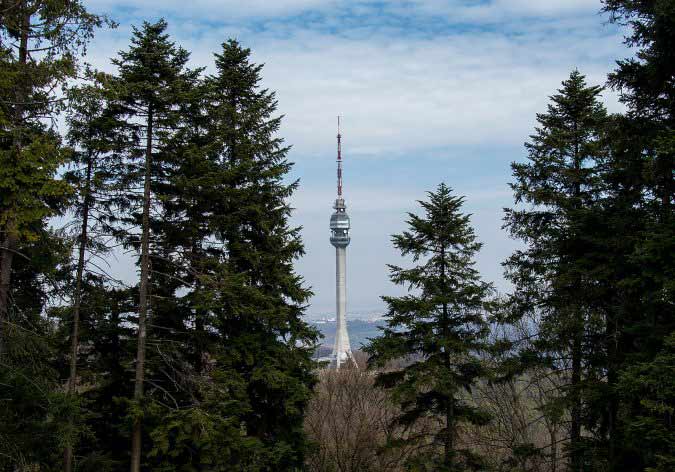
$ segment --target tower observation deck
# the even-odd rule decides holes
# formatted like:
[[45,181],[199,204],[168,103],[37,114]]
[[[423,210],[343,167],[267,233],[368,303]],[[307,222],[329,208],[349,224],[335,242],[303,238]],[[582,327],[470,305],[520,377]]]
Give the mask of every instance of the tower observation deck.
[[330,242],[336,249],[336,332],[334,345],[330,360],[332,365],[337,369],[349,360],[354,361],[350,346],[346,320],[346,249],[350,242],[350,220],[346,210],[345,201],[342,194],[342,167],[340,121],[338,116],[337,153],[337,197],[333,206],[335,210],[330,219],[330,227],[331,233]]

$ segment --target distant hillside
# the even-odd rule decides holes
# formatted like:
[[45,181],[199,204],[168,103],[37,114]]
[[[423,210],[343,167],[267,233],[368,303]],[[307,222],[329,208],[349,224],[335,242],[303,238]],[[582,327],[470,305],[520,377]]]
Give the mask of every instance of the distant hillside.
[[[372,338],[379,335],[378,326],[383,326],[383,320],[379,319],[368,320],[356,319],[349,319],[347,323],[351,346],[352,350],[358,350],[369,343],[368,338]],[[328,347],[332,347],[335,338],[336,324],[335,320],[312,320],[308,323],[318,328],[325,337],[321,340],[321,345]]]

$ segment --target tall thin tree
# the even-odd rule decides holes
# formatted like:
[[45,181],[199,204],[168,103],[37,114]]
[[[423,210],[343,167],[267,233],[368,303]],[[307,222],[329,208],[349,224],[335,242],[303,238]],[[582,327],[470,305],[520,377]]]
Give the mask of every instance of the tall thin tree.
[[[69,143],[74,149],[71,168],[66,175],[66,180],[73,184],[77,191],[75,199],[71,209],[80,222],[77,237],[76,271],[72,299],[72,310],[70,342],[69,375],[66,390],[69,395],[73,395],[76,389],[81,305],[86,274],[86,265],[88,253],[104,253],[106,249],[102,244],[102,238],[110,234],[109,227],[113,219],[110,212],[110,192],[114,183],[110,180],[114,173],[115,153],[111,154],[119,145],[120,136],[111,133],[117,124],[114,117],[106,110],[105,99],[101,85],[97,80],[95,71],[88,71],[89,83],[69,90],[69,110],[67,118]],[[64,471],[69,472],[73,469],[73,445],[69,441],[64,454]],[[93,242],[91,234],[92,229],[95,233]]]
[[[140,250],[140,269],[138,319],[138,337],[135,374],[134,400],[136,409],[142,408],[144,390],[147,330],[150,303],[149,292],[151,268],[151,212],[153,208],[153,188],[162,177],[162,161],[161,152],[168,136],[172,134],[181,122],[179,110],[185,93],[189,92],[199,72],[186,69],[189,53],[169,40],[166,21],[161,20],[153,24],[145,22],[139,30],[135,28],[129,50],[119,52],[118,57],[112,61],[117,68],[117,78],[110,83],[111,91],[114,96],[112,105],[121,120],[125,120],[124,130],[132,139],[127,152],[129,173],[127,177],[130,182],[141,180],[143,189],[140,197],[130,194],[130,205],[140,204],[140,213],[133,213],[130,221],[140,229],[140,242],[135,235],[130,234],[133,245]],[[142,419],[137,410],[134,414],[132,434],[131,465],[132,472],[139,472],[141,464]]]

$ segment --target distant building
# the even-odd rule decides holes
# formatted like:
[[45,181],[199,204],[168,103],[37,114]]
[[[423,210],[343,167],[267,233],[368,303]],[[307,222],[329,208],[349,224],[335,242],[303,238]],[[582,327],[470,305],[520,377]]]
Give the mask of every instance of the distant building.
[[336,330],[334,346],[330,358],[330,365],[338,369],[343,364],[349,361],[354,362],[351,350],[346,319],[346,249],[350,242],[350,220],[347,214],[345,202],[342,193],[342,167],[340,121],[338,116],[337,153],[337,197],[333,206],[335,210],[330,219],[330,228],[331,232],[330,241],[336,250]]

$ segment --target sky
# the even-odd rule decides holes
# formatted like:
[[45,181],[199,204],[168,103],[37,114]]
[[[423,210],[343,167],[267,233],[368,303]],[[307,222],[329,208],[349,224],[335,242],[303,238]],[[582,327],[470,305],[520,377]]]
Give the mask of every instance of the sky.
[[[295,165],[288,179],[300,179],[300,187],[290,203],[295,208],[291,223],[301,226],[306,252],[295,267],[315,293],[307,312],[311,317],[333,316],[335,299],[335,249],[330,245],[328,223],[335,197],[336,115],[342,116],[345,197],[352,223],[352,241],[347,252],[348,313],[356,314],[384,310],[380,295],[399,295],[405,290],[389,283],[387,264],[406,264],[390,243],[391,235],[404,230],[408,211],[416,212],[425,193],[443,182],[465,197],[465,208],[483,246],[476,263],[483,277],[503,293],[510,289],[501,264],[518,245],[502,228],[503,208],[512,206],[510,162],[526,159],[523,144],[534,129],[537,113],[545,111],[549,98],[575,67],[593,84],[603,85],[616,60],[631,55],[622,42],[622,31],[603,14],[598,0],[84,0],[90,11],[105,13],[120,24],[116,29],[99,31],[89,48],[87,61],[102,70],[113,71],[109,58],[127,48],[133,25],[166,18],[172,39],[191,52],[191,65],[213,71],[213,55],[228,38],[235,38],[252,51],[252,61],[263,64],[263,86],[276,92],[283,123],[280,134],[292,148],[288,157]],[[622,111],[615,92],[608,90],[602,95],[610,112]]]

